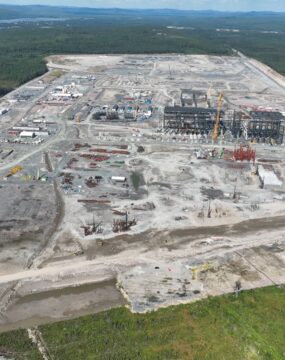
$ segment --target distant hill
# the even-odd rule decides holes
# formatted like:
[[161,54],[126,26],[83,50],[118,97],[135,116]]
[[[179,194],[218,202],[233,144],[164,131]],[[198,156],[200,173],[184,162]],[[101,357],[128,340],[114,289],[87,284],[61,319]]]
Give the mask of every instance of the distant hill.
[[56,54],[78,54],[87,53],[96,54],[107,53],[112,54],[131,53],[142,54],[165,53],[206,54],[217,55],[233,55],[232,48],[236,49],[251,57],[260,60],[285,75],[285,13],[255,12],[246,13],[209,11],[186,11],[167,9],[146,10],[134,9],[105,9],[70,7],[0,5],[0,96],[33,78],[42,74],[47,70],[44,59],[47,55]]
[[34,18],[49,17],[57,18],[66,17],[70,18],[79,17],[92,17],[100,15],[140,16],[183,17],[191,16],[192,17],[230,17],[234,16],[247,17],[278,16],[282,16],[282,13],[266,12],[250,12],[246,13],[238,12],[224,12],[209,10],[201,11],[166,9],[137,9],[97,8],[75,7],[67,7],[61,6],[57,7],[53,6],[31,5],[22,6],[18,5],[12,5],[0,4],[0,19],[4,20],[5,19]]

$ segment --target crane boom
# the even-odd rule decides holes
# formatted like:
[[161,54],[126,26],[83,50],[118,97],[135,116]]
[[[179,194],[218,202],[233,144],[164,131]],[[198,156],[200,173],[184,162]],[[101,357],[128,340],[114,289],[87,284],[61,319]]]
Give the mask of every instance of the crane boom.
[[224,94],[222,93],[221,92],[218,98],[218,104],[216,118],[213,133],[212,139],[215,140],[218,138],[219,134],[220,121],[221,115],[222,106],[223,102]]

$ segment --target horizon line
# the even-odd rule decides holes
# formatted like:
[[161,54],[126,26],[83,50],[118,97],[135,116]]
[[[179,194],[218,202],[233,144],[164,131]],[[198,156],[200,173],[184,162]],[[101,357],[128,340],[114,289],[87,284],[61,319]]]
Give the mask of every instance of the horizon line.
[[244,14],[251,13],[261,13],[276,14],[280,14],[285,13],[285,10],[277,11],[279,10],[217,10],[209,8],[210,9],[191,9],[169,8],[170,7],[164,8],[147,8],[139,7],[135,8],[119,7],[97,7],[70,5],[59,5],[39,4],[41,3],[35,4],[8,4],[4,2],[0,2],[0,6],[4,6],[27,7],[37,7],[60,8],[78,9],[101,10],[128,10],[137,11],[141,10],[148,11],[159,11],[172,10],[183,12],[204,12],[227,13],[240,13]]

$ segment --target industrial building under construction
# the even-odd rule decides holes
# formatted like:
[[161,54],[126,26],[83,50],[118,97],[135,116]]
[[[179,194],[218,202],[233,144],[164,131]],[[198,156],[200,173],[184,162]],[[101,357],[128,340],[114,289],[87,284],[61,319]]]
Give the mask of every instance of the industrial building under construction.
[[164,110],[164,114],[163,125],[164,129],[175,129],[177,133],[199,135],[207,137],[212,135],[216,126],[218,126],[218,133],[221,137],[227,132],[231,134],[234,139],[243,138],[252,142],[259,142],[263,143],[274,142],[280,144],[283,142],[285,117],[280,112],[258,111],[251,112],[247,114],[241,111],[224,111],[218,108],[210,108],[178,106],[167,106]]

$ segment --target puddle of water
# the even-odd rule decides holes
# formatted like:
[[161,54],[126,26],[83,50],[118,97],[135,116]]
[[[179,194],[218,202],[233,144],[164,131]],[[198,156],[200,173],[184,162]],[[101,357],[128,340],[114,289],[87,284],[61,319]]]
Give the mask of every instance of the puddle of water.
[[7,331],[19,328],[26,328],[52,322],[70,319],[76,317],[99,312],[112,308],[121,306],[127,304],[122,295],[116,287],[116,280],[112,279],[103,282],[59,289],[28,295],[19,299],[14,305],[9,308],[6,314],[7,319],[4,323],[0,324],[0,331]]

